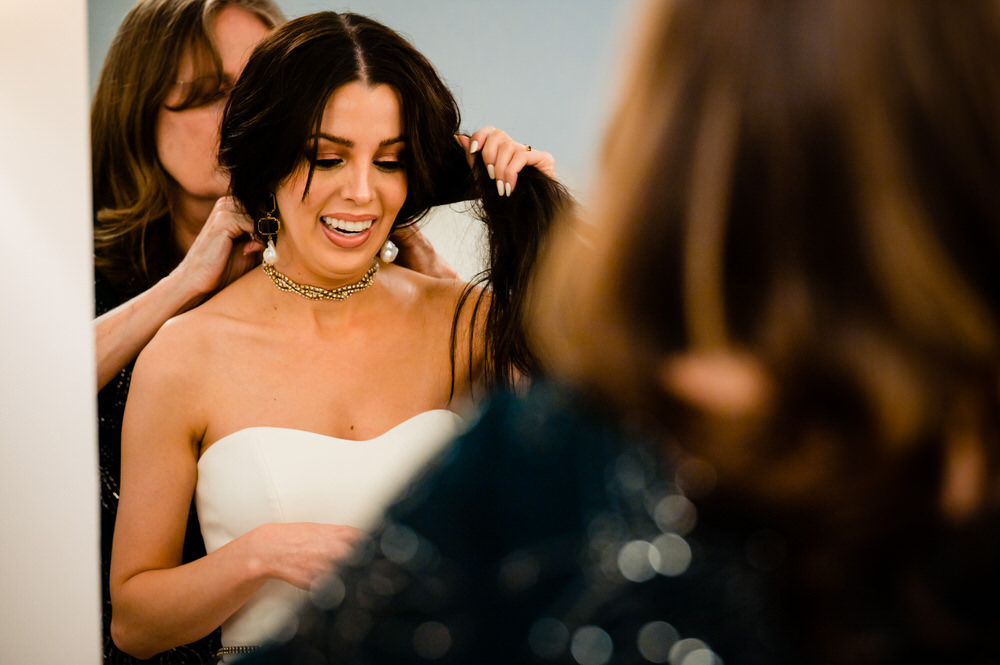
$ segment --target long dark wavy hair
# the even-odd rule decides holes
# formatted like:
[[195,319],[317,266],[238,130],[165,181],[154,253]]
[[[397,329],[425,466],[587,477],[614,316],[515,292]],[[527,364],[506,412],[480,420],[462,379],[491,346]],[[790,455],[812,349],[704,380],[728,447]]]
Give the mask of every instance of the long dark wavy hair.
[[190,49],[195,65],[195,80],[202,84],[190,87],[188,96],[170,109],[176,111],[197,107],[213,101],[224,80],[221,59],[211,33],[213,19],[224,6],[237,6],[255,15],[271,28],[284,20],[284,16],[272,0],[141,0],[127,13],[108,50],[92,104],[91,117],[92,199],[94,218],[95,267],[124,295],[130,296],[143,291],[171,271],[183,257],[173,237],[168,196],[169,178],[159,161],[155,137],[157,120],[175,80],[181,56]]
[[[318,12],[289,21],[261,43],[253,53],[231,95],[222,123],[220,163],[230,171],[232,193],[254,219],[269,211],[270,194],[301,162],[311,163],[315,154],[315,139],[328,98],[341,86],[356,81],[390,86],[400,97],[406,152],[407,195],[393,227],[416,223],[434,206],[476,199],[490,239],[490,259],[487,271],[469,286],[462,303],[471,296],[473,307],[487,306],[485,384],[490,387],[511,385],[518,374],[534,373],[537,361],[525,342],[521,311],[526,284],[545,234],[559,211],[571,202],[564,187],[532,168],[525,169],[511,198],[499,197],[479,159],[474,174],[455,135],[460,131],[460,112],[455,99],[430,62],[401,35],[377,21],[352,13]],[[473,296],[476,282],[492,287]],[[453,370],[458,351],[453,330]]]
[[[645,13],[639,50],[606,137],[591,225],[565,235],[544,274],[541,340],[560,376],[593,389],[621,408],[664,425],[686,453],[709,464],[718,484],[702,501],[706,521],[767,527],[783,537],[788,555],[777,582],[791,628],[785,635],[807,654],[802,663],[987,662],[996,657],[1000,485],[1000,81],[1000,5],[992,0],[662,0]],[[671,359],[722,359],[746,370],[755,399],[717,409],[728,385],[695,401],[668,381]]]

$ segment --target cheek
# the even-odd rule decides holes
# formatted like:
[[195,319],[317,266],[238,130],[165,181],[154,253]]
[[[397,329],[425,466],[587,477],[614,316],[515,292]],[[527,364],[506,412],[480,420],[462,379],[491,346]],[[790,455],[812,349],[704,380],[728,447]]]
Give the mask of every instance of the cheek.
[[307,206],[322,199],[322,193],[324,189],[322,181],[314,176],[307,193],[305,187],[308,180],[308,173],[307,169],[300,167],[278,184],[274,192],[280,206],[290,209],[302,206]]
[[391,206],[397,214],[405,201],[408,191],[408,182],[405,174],[401,174],[394,179],[389,189],[390,193],[387,197],[387,207]]
[[163,159],[165,153],[169,158],[215,160],[218,151],[219,135],[218,113],[207,109],[193,109],[180,112],[162,111],[158,120],[156,133],[157,149]]
[[155,136],[157,156],[163,169],[181,191],[189,195],[204,198],[216,198],[225,194],[228,187],[228,177],[218,168],[219,114],[214,108],[206,107],[176,112],[162,110],[158,116]]
[[310,186],[310,190],[303,200],[303,193],[307,177],[306,171],[300,168],[295,171],[275,188],[274,193],[278,209],[278,217],[282,220],[284,229],[284,220],[293,218],[303,209],[312,209],[320,199],[317,195],[315,178]]
[[175,120],[169,112],[161,111],[157,120],[155,133],[156,149],[159,159],[166,169],[170,170],[170,165],[174,160],[174,155],[177,151],[176,138],[179,134],[177,129]]
[[220,137],[221,112],[213,106],[191,110],[192,115],[186,119],[185,128],[193,149],[202,155],[211,158],[214,163],[218,153]]

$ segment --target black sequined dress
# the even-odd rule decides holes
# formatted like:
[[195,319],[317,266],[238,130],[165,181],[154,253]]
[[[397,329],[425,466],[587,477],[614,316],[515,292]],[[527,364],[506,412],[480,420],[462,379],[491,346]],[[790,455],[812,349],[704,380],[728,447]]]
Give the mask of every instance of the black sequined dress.
[[[1000,585],[995,553],[1000,550],[995,517],[960,534],[938,531],[924,523],[919,531],[924,548],[868,549],[878,575],[835,576],[840,592],[802,601],[795,582],[802,541],[776,527],[772,519],[733,499],[719,504],[718,489],[693,501],[680,490],[676,462],[625,424],[601,414],[607,409],[563,388],[540,383],[521,396],[497,395],[477,422],[457,440],[444,459],[390,509],[384,526],[349,564],[315,593],[314,607],[301,617],[299,634],[290,641],[255,654],[240,665],[284,664],[585,665],[765,665],[995,663],[1000,615],[995,602]],[[830,616],[838,619],[836,637],[820,644],[802,630],[816,616],[823,631]],[[914,557],[921,562],[919,586],[899,586],[913,577],[891,575],[883,569],[901,567]]]
[[[110,638],[111,605],[109,595],[109,575],[112,541],[119,496],[121,437],[122,420],[134,362],[129,362],[98,394],[98,425],[101,526],[102,609],[104,665],[133,665],[139,663],[151,663],[155,665],[207,665],[216,662],[215,655],[219,644],[217,631],[196,643],[172,649],[149,660],[140,661],[119,650]],[[117,290],[98,272],[95,277],[96,316],[104,314],[129,299]],[[193,506],[188,522],[184,548],[184,561],[190,561],[204,555],[205,550]]]
[[774,623],[766,590],[769,571],[745,561],[741,533],[711,534],[697,526],[696,508],[673,481],[672,463],[639,436],[632,437],[598,415],[601,409],[560,388],[536,384],[524,398],[500,394],[434,470],[389,511],[387,522],[349,567],[316,594],[316,606],[302,617],[298,637],[250,656],[245,664],[433,663],[603,665],[640,663],[769,665],[788,662],[773,635]]

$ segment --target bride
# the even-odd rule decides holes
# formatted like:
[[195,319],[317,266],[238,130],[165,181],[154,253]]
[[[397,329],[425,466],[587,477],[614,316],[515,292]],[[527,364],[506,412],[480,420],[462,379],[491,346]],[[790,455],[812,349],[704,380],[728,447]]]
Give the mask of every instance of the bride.
[[[357,535],[375,524],[382,508],[460,425],[458,413],[476,388],[511,383],[533,364],[520,335],[519,298],[541,237],[568,195],[553,179],[552,156],[518,143],[491,127],[460,138],[457,104],[428,61],[394,31],[363,16],[325,12],[290,21],[265,40],[251,58],[232,94],[223,122],[220,161],[229,168],[233,195],[256,221],[257,234],[268,244],[263,263],[201,306],[171,320],[156,335],[136,362],[123,428],[122,484],[111,571],[114,640],[122,649],[142,658],[196,639],[223,625],[221,656],[244,653],[283,635],[304,594],[348,552]],[[466,198],[480,199],[492,242],[488,284],[433,278],[394,265],[390,230],[417,220],[431,206]],[[182,566],[181,555],[186,519],[192,499],[196,501],[208,555]]]

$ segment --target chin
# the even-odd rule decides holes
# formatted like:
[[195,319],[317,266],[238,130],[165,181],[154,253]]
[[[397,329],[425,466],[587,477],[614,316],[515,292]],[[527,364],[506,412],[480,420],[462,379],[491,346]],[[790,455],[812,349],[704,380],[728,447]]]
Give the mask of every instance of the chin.
[[204,197],[217,199],[227,195],[229,192],[229,182],[227,178],[220,175],[216,170],[206,175],[203,180],[198,183]]

